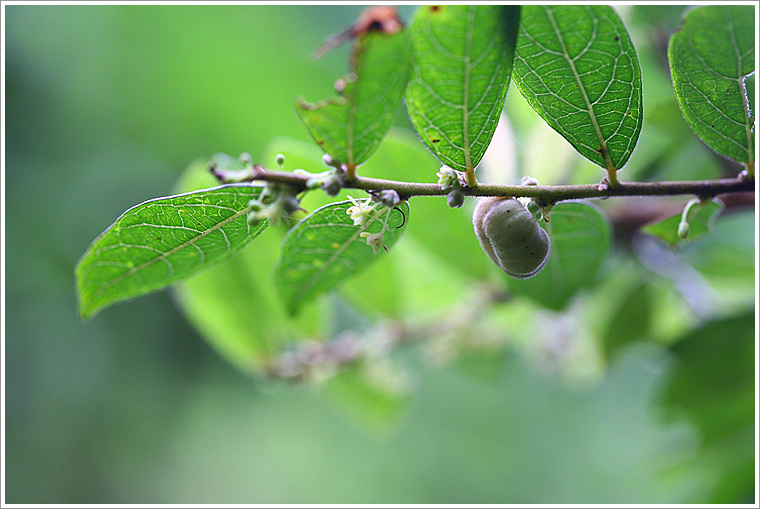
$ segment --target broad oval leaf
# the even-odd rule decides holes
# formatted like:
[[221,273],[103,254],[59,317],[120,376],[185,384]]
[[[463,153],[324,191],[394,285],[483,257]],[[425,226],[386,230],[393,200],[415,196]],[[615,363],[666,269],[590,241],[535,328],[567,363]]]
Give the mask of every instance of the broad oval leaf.
[[382,244],[389,249],[404,230],[409,214],[409,207],[406,202],[396,208],[381,212],[376,211],[366,218],[364,227],[354,225],[347,212],[352,203],[345,201],[321,207],[298,223],[283,241],[282,254],[276,270],[277,283],[289,312],[294,315],[304,303],[333,288],[343,281],[360,271],[382,254],[373,252],[366,239],[360,236],[361,232],[380,233],[387,216],[387,221]]
[[544,269],[532,278],[523,280],[509,279],[509,287],[514,293],[528,296],[542,305],[555,310],[561,310],[572,297],[582,289],[593,284],[598,272],[607,256],[612,240],[612,234],[609,221],[598,207],[585,202],[561,202],[550,211],[550,223],[541,223],[550,235],[551,243],[551,252],[550,257]]
[[[219,354],[242,371],[249,374],[263,374],[272,355],[288,342],[305,337],[320,339],[324,337],[331,317],[331,302],[320,302],[303,310],[296,320],[288,316],[280,302],[271,273],[279,255],[284,225],[270,227],[230,259],[173,285],[171,291],[173,298],[189,321]],[[215,180],[208,170],[208,160],[200,159],[187,167],[174,189],[178,194],[212,187]],[[216,155],[211,159],[223,163],[224,156]],[[230,159],[226,167],[235,168],[235,160]],[[318,151],[312,143],[311,148]],[[317,153],[317,162],[321,155]]]
[[[472,231],[471,211],[466,208],[453,209],[448,206],[445,199],[416,198],[413,203],[414,219],[406,226],[404,244],[394,246],[394,256],[384,256],[365,271],[352,277],[341,286],[340,293],[356,310],[373,316],[380,315],[396,318],[410,316],[444,308],[459,296],[472,276],[483,277],[490,266],[490,261],[481,256],[482,252]],[[392,127],[374,155],[360,168],[363,176],[412,181],[428,181],[440,166],[440,162],[421,144],[414,130]],[[285,155],[285,169],[302,168],[312,172],[324,171],[320,150],[312,143],[285,137],[277,137],[268,144],[262,160],[271,161],[278,152]],[[345,189],[336,197],[331,197],[322,192],[307,193],[302,200],[302,206],[309,211],[344,199],[352,190]],[[438,222],[445,217],[445,229],[428,226]],[[402,281],[405,291],[399,294],[398,288]],[[309,310],[304,309],[299,312],[298,320]],[[374,291],[368,295],[365,289],[370,285]],[[431,284],[435,285],[434,296],[430,295]],[[257,249],[263,239],[256,240]],[[330,298],[318,302],[333,302]]]
[[604,168],[613,171],[620,168],[627,162],[639,136],[642,122],[642,94],[641,73],[637,53],[622,21],[609,5],[563,6],[530,5],[523,7],[513,73],[515,84],[527,101],[548,124],[570,142],[580,154]]
[[491,140],[503,106],[510,77],[520,15],[520,6],[476,5],[436,5],[420,7],[410,26],[412,42],[413,67],[405,97],[410,118],[423,141],[444,164],[462,171],[472,171],[479,163]]
[[226,185],[206,190],[150,200],[129,209],[93,242],[78,263],[75,271],[80,315],[86,319],[113,303],[133,298],[165,287],[213,265],[233,255],[267,226],[265,221],[252,228],[246,221],[247,203],[259,193],[261,188],[249,185]]
[[754,162],[754,120],[751,116],[744,79],[754,71],[755,53],[755,15],[753,6],[705,6],[693,10],[685,17],[682,27],[670,39],[668,53],[674,90],[684,117],[694,131],[715,151],[738,162],[746,163]]
[[375,151],[391,124],[407,83],[410,65],[410,50],[406,29],[392,34],[387,34],[377,31],[370,31],[355,41],[351,58],[354,67],[349,75],[335,83],[340,96],[312,104],[300,98],[296,100],[296,111],[318,145],[335,160],[354,168],[362,163]]
[[647,225],[641,228],[642,231],[659,238],[671,247],[686,240],[692,240],[710,231],[716,218],[725,207],[721,201],[717,199],[713,199],[703,204],[697,204],[690,209],[687,215],[687,221],[689,225],[689,234],[685,239],[681,239],[678,235],[678,228],[682,214],[678,213],[667,218]]

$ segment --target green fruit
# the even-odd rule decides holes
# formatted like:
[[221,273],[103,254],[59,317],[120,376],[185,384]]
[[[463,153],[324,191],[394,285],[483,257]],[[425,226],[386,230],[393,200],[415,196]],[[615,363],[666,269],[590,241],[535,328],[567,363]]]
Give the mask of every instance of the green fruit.
[[474,229],[481,246],[495,264],[510,276],[519,279],[527,279],[537,274],[547,263],[550,252],[550,240],[548,234],[539,225],[533,216],[520,201],[513,198],[490,197],[480,199],[474,211],[473,220]]
[[461,190],[455,189],[450,192],[447,196],[447,203],[450,207],[455,208],[459,208],[463,206],[465,197]]

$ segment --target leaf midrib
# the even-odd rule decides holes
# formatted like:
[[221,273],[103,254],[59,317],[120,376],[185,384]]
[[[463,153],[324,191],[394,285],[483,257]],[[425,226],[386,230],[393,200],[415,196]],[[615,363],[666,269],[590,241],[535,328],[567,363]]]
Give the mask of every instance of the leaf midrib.
[[367,221],[364,228],[358,230],[347,239],[319,269],[314,271],[313,275],[301,286],[302,292],[301,291],[302,298],[293,303],[293,307],[297,307],[297,304],[303,301],[311,290],[312,290],[326,271],[338,258],[356,239],[362,232],[367,231],[370,226],[386,211],[381,209],[371,220]]
[[92,293],[87,302],[93,302],[106,291],[120,282],[153,264],[166,259],[175,253],[185,248],[195,244],[210,234],[245,215],[252,210],[252,206],[248,206],[231,216],[215,224],[206,230],[201,232],[197,236],[190,239],[162,254],[139,265],[134,267],[114,278],[107,283],[100,286],[97,291]]
[[[556,23],[552,11],[550,7],[544,7],[547,13],[549,20],[561,46],[563,56],[569,65],[585,103],[593,128],[600,145],[601,154],[608,170],[615,170],[617,169],[613,163],[593,109],[593,106],[590,101],[584,85],[578,73],[573,60],[570,57],[560,30]],[[595,36],[594,34],[591,39],[593,40]]]
[[467,26],[465,39],[466,43],[464,58],[463,106],[462,114],[463,124],[463,144],[465,164],[466,171],[469,171],[473,169],[471,150],[469,136],[469,104],[471,65],[471,59],[474,16],[475,8],[471,6],[468,10],[467,21]]

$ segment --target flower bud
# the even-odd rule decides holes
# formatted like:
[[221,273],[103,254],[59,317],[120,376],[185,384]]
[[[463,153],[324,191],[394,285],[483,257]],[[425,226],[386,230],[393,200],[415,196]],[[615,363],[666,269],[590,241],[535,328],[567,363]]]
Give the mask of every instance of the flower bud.
[[681,221],[678,226],[677,234],[680,239],[684,239],[688,237],[690,230],[689,223],[684,221]]
[[336,175],[331,175],[322,181],[321,188],[330,196],[335,196],[340,193],[343,185],[342,179]]

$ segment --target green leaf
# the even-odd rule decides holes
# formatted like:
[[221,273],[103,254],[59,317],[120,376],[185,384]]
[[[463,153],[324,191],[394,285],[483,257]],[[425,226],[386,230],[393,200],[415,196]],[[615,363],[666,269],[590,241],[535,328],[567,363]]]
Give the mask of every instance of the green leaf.
[[654,223],[649,224],[641,228],[642,231],[659,238],[666,242],[671,247],[681,242],[692,240],[710,231],[718,215],[722,212],[725,207],[721,201],[717,199],[713,199],[708,202],[692,206],[687,215],[687,221],[689,225],[689,235],[684,240],[678,236],[678,227],[681,221],[681,213],[676,214],[665,219]]
[[280,301],[272,276],[272,269],[278,258],[282,235],[276,228],[269,227],[263,234],[232,258],[173,286],[172,294],[187,318],[213,348],[228,361],[244,372],[262,374],[265,370],[267,360],[285,344],[304,337],[320,340],[326,337],[331,315],[331,302],[321,301],[305,307],[297,317],[289,317]]
[[403,30],[393,34],[387,34],[376,31],[370,31],[355,41],[351,59],[355,66],[351,73],[335,84],[340,97],[325,100],[315,104],[308,103],[299,97],[296,102],[296,111],[318,145],[336,160],[353,168],[364,162],[377,148],[391,124],[407,83],[410,65],[410,52],[407,32]]
[[757,299],[757,293],[755,283],[755,267],[757,252],[755,247],[756,237],[756,214],[752,206],[743,209],[732,209],[730,213],[720,215],[716,221],[711,233],[686,246],[681,253],[683,260],[699,271],[709,285],[721,295],[721,309],[727,311],[748,305],[754,305]]
[[650,326],[652,314],[651,304],[652,300],[646,283],[640,283],[634,287],[622,301],[609,319],[606,330],[602,338],[602,345],[606,360],[610,359],[624,347],[634,342],[646,339]]
[[[308,306],[295,318],[288,316],[280,301],[271,273],[278,258],[284,229],[268,227],[256,240],[239,251],[237,255],[211,268],[175,284],[171,289],[172,295],[179,308],[212,348],[228,361],[247,374],[262,374],[271,355],[279,351],[282,345],[305,336],[316,339],[324,337],[330,318],[330,302],[320,302],[313,306]],[[186,168],[174,189],[177,194],[212,187],[215,180],[208,170],[208,159],[198,159]],[[241,162],[217,153],[211,159],[234,170]],[[302,142],[317,152],[316,161],[322,156],[313,144]]]
[[442,5],[419,7],[410,27],[413,51],[413,70],[406,93],[406,101],[410,118],[423,141],[444,164],[462,171],[471,171],[478,165],[490,142],[503,107],[510,76],[520,14],[520,6],[474,5]]
[[754,8],[750,6],[706,6],[692,10],[685,18],[681,29],[672,36],[669,43],[668,54],[674,90],[684,117],[695,132],[715,151],[738,162],[745,163],[754,162],[754,120],[750,114],[744,82],[746,76],[754,71],[755,45]]
[[252,228],[246,221],[247,203],[259,193],[261,188],[248,185],[228,185],[202,191],[149,200],[128,210],[94,241],[80,260],[75,270],[76,276],[80,315],[86,319],[113,303],[136,297],[165,287],[230,257],[267,226],[266,221]]
[[[730,317],[712,321],[687,334],[671,348],[677,360],[675,371],[664,392],[663,404],[671,411],[675,419],[682,418],[684,410],[698,427],[702,436],[703,448],[707,450],[713,471],[723,473],[723,477],[714,480],[718,485],[711,503],[733,503],[736,499],[724,499],[726,488],[744,494],[750,492],[755,480],[753,471],[755,437],[755,318],[753,310]],[[716,460],[726,466],[715,470]]]
[[401,204],[398,208],[385,211],[376,210],[366,218],[364,227],[355,226],[347,211],[352,204],[349,200],[320,207],[297,224],[283,241],[282,255],[276,270],[278,286],[290,313],[295,314],[304,303],[333,288],[346,279],[362,270],[382,253],[382,249],[375,254],[365,239],[360,237],[361,232],[380,233],[387,216],[387,226],[384,231],[383,245],[389,249],[403,231],[409,216],[409,207],[407,203]]
[[607,5],[563,6],[530,5],[523,7],[520,32],[517,45],[513,76],[516,85],[527,101],[545,121],[571,143],[584,157],[606,169],[619,169],[627,162],[638,139],[642,123],[642,94],[641,73],[637,54],[626,28],[614,10]]
[[[482,252],[472,228],[471,210],[466,207],[455,209],[448,207],[445,198],[413,198],[414,220],[408,224],[404,234],[405,242],[394,247],[395,255],[388,257],[384,256],[365,271],[352,277],[341,286],[340,293],[355,309],[371,316],[409,317],[449,307],[452,301],[458,299],[474,277],[484,277],[491,269],[491,261]],[[433,180],[440,163],[420,142],[416,133],[409,129],[392,127],[377,151],[361,168],[363,176],[422,182]],[[285,137],[278,137],[270,141],[262,161],[272,160],[276,152],[286,155],[285,170],[299,167],[313,172],[324,171],[319,149],[312,143]],[[302,206],[308,210],[314,210],[327,204],[346,199],[343,191],[336,197],[330,197],[321,191],[304,195]],[[437,224],[444,218],[445,229],[430,228],[430,224]],[[365,290],[369,285],[374,291],[368,295]],[[404,293],[397,290],[403,281]],[[258,239],[256,243],[257,249],[263,239]],[[343,190],[350,194],[356,194],[350,190]]]
[[545,268],[535,276],[529,279],[521,280],[509,279],[510,288],[514,293],[528,296],[542,305],[555,310],[561,310],[572,297],[582,289],[591,286],[608,253],[612,241],[609,221],[598,207],[585,202],[561,202],[550,211],[550,223],[541,223],[550,235],[551,243],[550,257]]

